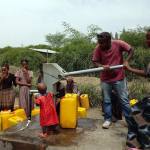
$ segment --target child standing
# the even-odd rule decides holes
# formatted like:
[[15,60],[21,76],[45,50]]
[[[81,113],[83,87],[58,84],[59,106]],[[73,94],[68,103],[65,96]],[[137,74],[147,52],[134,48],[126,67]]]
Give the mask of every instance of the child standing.
[[49,92],[47,94],[46,90],[47,92],[47,85],[46,87],[45,83],[39,83],[37,87],[40,94],[40,96],[35,100],[36,104],[40,106],[40,124],[42,128],[42,133],[39,135],[42,137],[47,137],[48,133],[51,130],[49,129],[53,129],[53,131],[55,131],[59,121],[58,122],[58,118],[57,115],[56,110],[53,99],[53,94]]

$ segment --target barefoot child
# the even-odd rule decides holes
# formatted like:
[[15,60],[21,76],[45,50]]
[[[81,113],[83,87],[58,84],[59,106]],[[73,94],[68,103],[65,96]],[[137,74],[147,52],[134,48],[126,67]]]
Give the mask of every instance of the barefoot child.
[[51,129],[55,130],[55,128],[58,123],[58,119],[54,103],[53,98],[53,94],[49,92],[47,94],[46,90],[47,92],[47,86],[43,83],[39,83],[37,87],[40,94],[40,96],[35,100],[36,104],[40,106],[40,124],[42,128],[42,133],[40,135],[41,137],[45,137],[49,134],[48,133],[50,130]]

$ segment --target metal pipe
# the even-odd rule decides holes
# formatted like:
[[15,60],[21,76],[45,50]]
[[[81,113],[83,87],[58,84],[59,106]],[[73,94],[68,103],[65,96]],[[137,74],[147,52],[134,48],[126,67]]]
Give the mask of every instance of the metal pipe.
[[[66,72],[63,74],[64,76],[75,75],[87,73],[95,72],[99,72],[104,70],[104,68],[102,67],[97,67],[99,68],[95,68],[82,70],[70,72]],[[124,66],[122,65],[117,65],[115,66],[111,66],[110,69],[114,69],[121,68]]]

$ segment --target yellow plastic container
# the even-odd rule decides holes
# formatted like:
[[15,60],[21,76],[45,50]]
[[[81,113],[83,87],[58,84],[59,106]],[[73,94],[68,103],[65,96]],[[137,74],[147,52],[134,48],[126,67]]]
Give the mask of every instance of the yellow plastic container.
[[77,96],[73,94],[72,93],[69,97],[68,95],[66,96],[62,99],[61,98],[60,105],[60,126],[63,128],[76,128],[77,124],[77,98],[76,98]]
[[130,102],[129,102],[131,107],[135,105],[138,101],[137,99],[131,99]]
[[2,131],[2,119],[0,114],[0,131]]
[[2,131],[10,127],[8,119],[14,116],[14,114],[12,112],[8,111],[3,111],[1,112],[0,113],[1,127],[1,131]]
[[2,131],[2,118],[0,114],[0,131]]
[[70,93],[66,93],[65,95],[66,99],[68,97],[72,97],[77,99],[77,104],[79,108],[80,106],[79,96],[76,94]]
[[32,116],[34,116],[39,115],[40,111],[40,109],[38,108],[34,108],[32,111]]
[[80,97],[81,108],[82,107],[83,107],[87,109],[89,109],[89,99],[88,94],[82,94]]
[[14,111],[15,116],[17,116],[23,118],[24,120],[27,119],[24,109],[18,109]]
[[16,116],[12,116],[14,117],[10,117],[8,120],[9,124],[9,127],[14,126],[23,121],[24,119],[20,117]]
[[80,107],[78,107],[78,118],[86,118],[87,116],[86,108]]

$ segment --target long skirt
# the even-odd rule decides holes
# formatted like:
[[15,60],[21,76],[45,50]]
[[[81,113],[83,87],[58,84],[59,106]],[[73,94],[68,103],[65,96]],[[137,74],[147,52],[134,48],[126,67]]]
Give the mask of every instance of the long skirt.
[[32,110],[34,106],[33,105],[32,99],[30,99],[30,94],[29,96],[30,92],[29,94],[30,88],[26,86],[20,86],[19,93],[19,107],[24,109],[27,117],[29,117],[27,118],[31,117],[31,110]]
[[0,90],[0,110],[7,110],[11,109],[11,111],[13,111],[15,99],[15,93],[13,89],[14,88],[10,88],[8,89],[4,89]]

